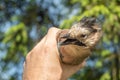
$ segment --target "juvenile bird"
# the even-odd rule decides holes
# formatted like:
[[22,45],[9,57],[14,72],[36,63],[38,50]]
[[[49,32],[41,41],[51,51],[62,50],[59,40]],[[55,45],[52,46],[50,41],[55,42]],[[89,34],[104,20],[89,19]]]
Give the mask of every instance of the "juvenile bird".
[[81,63],[88,57],[91,55],[91,51],[96,45],[102,36],[102,31],[101,26],[98,19],[97,19],[93,17],[85,17],[83,18],[77,23],[73,25],[70,29],[66,29],[59,31],[57,37],[58,49],[60,54],[60,58],[63,63],[71,65],[77,65]]

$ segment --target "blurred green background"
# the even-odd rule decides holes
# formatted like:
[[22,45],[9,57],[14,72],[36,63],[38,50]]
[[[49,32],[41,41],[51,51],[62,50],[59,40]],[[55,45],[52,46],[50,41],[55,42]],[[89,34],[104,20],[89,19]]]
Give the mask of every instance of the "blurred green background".
[[79,71],[68,80],[120,80],[120,0],[0,0],[0,80],[22,80],[23,64],[24,61],[28,51],[30,51],[40,40],[46,33],[47,31],[50,27],[55,26],[63,29],[64,28],[69,28],[75,22],[79,21],[82,17],[86,16],[90,16],[104,18],[103,25],[102,29],[104,33],[101,41],[93,53],[88,60],[85,68]]

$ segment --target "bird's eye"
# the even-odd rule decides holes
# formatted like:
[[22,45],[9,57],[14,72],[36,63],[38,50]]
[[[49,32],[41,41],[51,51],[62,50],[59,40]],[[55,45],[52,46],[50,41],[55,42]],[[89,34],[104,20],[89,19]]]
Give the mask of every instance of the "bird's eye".
[[82,38],[86,38],[88,36],[84,34],[81,35]]

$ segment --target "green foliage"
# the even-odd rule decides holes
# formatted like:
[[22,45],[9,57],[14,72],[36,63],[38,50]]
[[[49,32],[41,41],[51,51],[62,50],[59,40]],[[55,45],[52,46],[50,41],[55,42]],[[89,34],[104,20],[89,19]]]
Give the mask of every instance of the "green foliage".
[[110,54],[110,51],[108,50],[104,50],[101,52],[101,56],[104,57]]
[[100,60],[96,62],[95,66],[98,68],[102,67],[103,66],[101,61]]
[[100,80],[110,80],[110,77],[109,72],[105,72],[101,77]]
[[[6,32],[4,36],[3,43],[5,44],[8,51],[8,55],[7,53],[6,56],[5,55],[4,60],[8,61],[9,59],[14,58],[12,59],[16,62],[17,60],[18,62],[19,56],[15,55],[18,53],[16,52],[20,53],[25,56],[27,52],[27,48],[26,44],[27,44],[28,39],[27,35],[28,37],[25,25],[22,23],[19,24],[14,26],[13,26]],[[10,54],[12,55],[9,55]]]

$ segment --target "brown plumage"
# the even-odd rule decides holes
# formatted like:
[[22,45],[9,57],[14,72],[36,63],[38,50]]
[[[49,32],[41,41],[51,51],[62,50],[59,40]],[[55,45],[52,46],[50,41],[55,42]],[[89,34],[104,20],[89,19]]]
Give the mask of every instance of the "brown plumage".
[[65,29],[58,32],[57,40],[58,42],[58,47],[60,55],[61,61],[66,64],[75,65],[79,64],[85,60],[88,56],[90,56],[92,48],[93,49],[100,39],[102,35],[102,33],[101,26],[99,22],[96,18],[88,17],[84,17],[84,18],[80,20],[81,21],[75,24],[69,29]]

